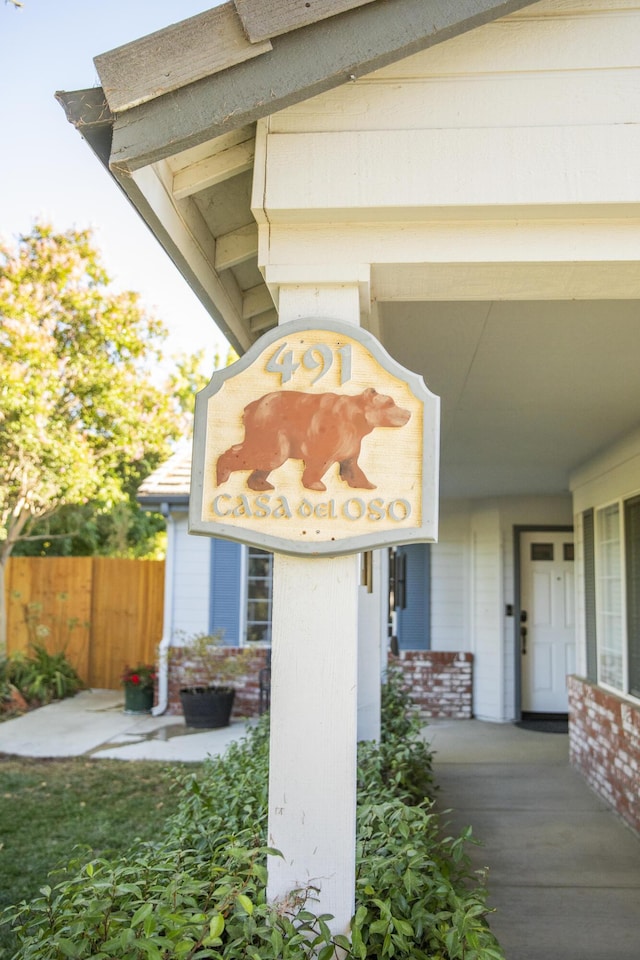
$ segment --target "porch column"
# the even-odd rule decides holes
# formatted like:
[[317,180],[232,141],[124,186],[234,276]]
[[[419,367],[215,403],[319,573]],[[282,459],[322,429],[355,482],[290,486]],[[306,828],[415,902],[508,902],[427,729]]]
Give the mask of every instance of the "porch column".
[[[359,556],[319,559],[276,555],[274,561],[272,678],[268,842],[284,855],[268,859],[268,897],[272,901],[287,897],[292,890],[309,886],[316,901],[310,905],[315,912],[332,914],[331,932],[347,934],[354,907],[355,867],[356,746]],[[331,286],[281,286],[279,292],[280,323],[304,317],[333,318],[360,324],[359,288],[356,283]]]

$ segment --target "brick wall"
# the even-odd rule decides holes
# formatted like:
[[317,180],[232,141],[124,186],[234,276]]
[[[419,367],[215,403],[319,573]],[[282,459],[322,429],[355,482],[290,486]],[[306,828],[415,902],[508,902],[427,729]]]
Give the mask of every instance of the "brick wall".
[[[234,681],[236,691],[232,719],[259,715],[260,710],[260,687],[259,683],[260,671],[266,666],[268,653],[267,649],[255,649],[247,659],[246,672]],[[178,647],[172,647],[169,667],[169,689],[167,713],[174,715],[182,714],[179,692],[181,687],[185,685],[183,675],[185,661],[188,661],[188,651]],[[228,647],[221,650],[223,656],[232,657],[239,655],[239,648]],[[188,681],[192,685],[196,685],[198,681],[197,675]]]
[[[472,717],[472,654],[466,653],[427,651],[401,651],[398,656],[389,655],[389,659],[399,665],[405,676],[407,686],[421,713],[426,718],[446,718],[467,719]],[[236,692],[233,714],[234,718],[258,716],[260,707],[260,695],[259,680],[260,670],[266,666],[268,651],[264,649],[256,649],[248,661],[246,674],[235,680]],[[173,647],[169,667],[169,681],[168,714],[180,715],[182,711],[179,694],[180,688],[185,685],[183,675],[186,656],[184,649]],[[238,656],[238,648],[224,648],[224,656]]]
[[571,763],[586,779],[590,785],[636,832],[640,833],[640,708],[581,678],[569,677],[570,722],[569,733]]
[[472,653],[429,651],[400,651],[397,656],[390,655],[389,660],[398,664],[403,672],[411,695],[425,718],[444,718],[467,719],[472,718]]

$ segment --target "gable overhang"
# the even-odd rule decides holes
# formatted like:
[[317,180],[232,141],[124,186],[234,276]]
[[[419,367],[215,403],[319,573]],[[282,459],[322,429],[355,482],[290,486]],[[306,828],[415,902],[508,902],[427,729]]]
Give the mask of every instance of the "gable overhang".
[[323,18],[305,23],[305,10],[284,1],[267,6],[247,0],[237,0],[95,58],[102,88],[56,94],[71,123],[76,127],[155,236],[227,338],[241,354],[278,319],[275,305],[258,267],[258,229],[251,208],[251,185],[256,145],[256,121],[528,6],[531,2],[479,0],[347,0],[316,4],[306,19]]

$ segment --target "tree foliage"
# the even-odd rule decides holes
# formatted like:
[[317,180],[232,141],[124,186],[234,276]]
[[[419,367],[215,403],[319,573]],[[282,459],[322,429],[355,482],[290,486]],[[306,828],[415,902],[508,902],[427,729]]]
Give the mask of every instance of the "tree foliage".
[[162,324],[141,307],[137,293],[113,291],[89,231],[70,230],[58,234],[48,225],[36,224],[28,235],[20,236],[14,246],[0,244],[0,574],[15,544],[36,535],[35,525],[51,518],[64,507],[98,501],[106,509],[130,499],[140,481],[170,453],[170,443],[183,429],[179,407],[151,378],[151,367],[161,359],[160,346],[167,333]]

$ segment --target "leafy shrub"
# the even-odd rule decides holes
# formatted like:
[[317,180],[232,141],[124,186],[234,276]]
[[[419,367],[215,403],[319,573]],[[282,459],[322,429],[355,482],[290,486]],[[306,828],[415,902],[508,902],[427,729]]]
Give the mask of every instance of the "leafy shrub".
[[56,699],[63,699],[73,695],[85,686],[63,651],[49,653],[44,646],[35,643],[29,646],[29,654],[15,653],[5,661],[1,672],[4,682],[17,688],[27,701],[34,704],[46,704]]
[[179,784],[181,799],[178,811],[168,822],[166,836],[156,843],[137,844],[126,859],[71,863],[55,885],[42,887],[42,897],[8,910],[6,922],[14,923],[21,946],[14,960],[60,960],[67,957],[128,960],[181,958],[231,960],[301,960],[312,957],[329,960],[338,945],[349,960],[390,957],[408,960],[503,960],[503,956],[486,923],[485,890],[469,875],[464,846],[470,832],[459,838],[441,837],[438,818],[429,799],[419,798],[416,784],[431,783],[431,764],[411,713],[406,720],[406,700],[398,679],[392,676],[384,699],[384,739],[380,745],[360,745],[356,907],[351,940],[331,936],[326,917],[314,913],[313,889],[294,892],[286,903],[266,903],[266,855],[266,844],[268,737],[266,717],[222,757],[207,762],[200,773],[184,775]]
[[433,798],[435,791],[432,770],[432,756],[428,745],[421,736],[423,722],[405,686],[402,671],[390,665],[382,691],[381,710],[381,743],[365,742],[359,744],[358,757],[359,761],[358,778],[361,799],[372,803],[377,797],[381,802],[389,798],[389,791],[409,805],[420,803],[427,797]]

